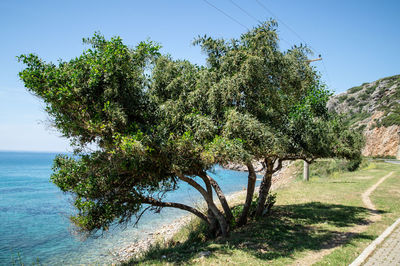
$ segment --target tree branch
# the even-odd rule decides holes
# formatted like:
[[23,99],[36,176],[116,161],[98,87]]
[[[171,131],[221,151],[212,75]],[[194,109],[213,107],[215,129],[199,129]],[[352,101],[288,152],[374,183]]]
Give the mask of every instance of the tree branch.
[[274,173],[278,171],[282,168],[282,165],[283,159],[279,158],[278,161],[278,165],[272,170],[273,172]]
[[194,187],[195,189],[199,191],[206,200],[210,198],[206,190],[202,187],[197,182],[192,179],[180,174],[179,173],[178,178]]
[[203,220],[208,224],[209,222],[207,218],[203,213],[192,207],[184,204],[171,202],[162,202],[151,197],[143,197],[142,199],[143,203],[153,205],[151,206],[166,207],[171,207],[180,209],[191,212],[192,213]]

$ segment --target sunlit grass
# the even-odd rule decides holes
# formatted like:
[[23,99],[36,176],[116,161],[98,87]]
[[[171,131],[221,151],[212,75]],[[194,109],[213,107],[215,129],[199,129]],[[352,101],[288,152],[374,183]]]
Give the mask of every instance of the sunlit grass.
[[[377,162],[372,162],[367,166],[363,164],[363,169],[353,172],[345,172],[338,169],[325,176],[321,175],[314,175],[309,182],[303,182],[299,176],[291,184],[277,191],[277,201],[270,216],[256,221],[250,221],[248,225],[233,231],[229,238],[209,240],[206,229],[202,223],[196,220],[182,229],[169,243],[160,243],[152,248],[139,259],[132,260],[127,264],[192,264],[215,265],[233,264],[244,265],[258,265],[267,263],[274,265],[286,265],[320,250],[338,246],[332,253],[322,258],[317,264],[323,264],[342,265],[351,263],[366,246],[400,215],[400,206],[398,202],[400,198],[400,166]],[[362,193],[391,171],[396,172],[376,189],[371,198],[382,215],[382,220],[369,225],[366,231],[355,234],[350,234],[351,229],[357,226],[368,224],[368,219],[370,212],[363,204],[361,197]],[[344,239],[339,242],[334,239]]]

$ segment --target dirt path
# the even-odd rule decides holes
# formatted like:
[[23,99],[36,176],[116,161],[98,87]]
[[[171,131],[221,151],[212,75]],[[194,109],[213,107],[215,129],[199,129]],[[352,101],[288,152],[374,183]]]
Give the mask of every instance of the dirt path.
[[369,197],[374,190],[389,177],[395,172],[390,172],[390,173],[381,178],[378,182],[365,191],[362,195],[362,200],[365,206],[365,207],[369,209],[371,214],[369,218],[369,222],[367,224],[354,226],[349,232],[345,232],[336,236],[320,250],[311,252],[306,256],[300,259],[295,261],[292,265],[311,265],[316,262],[317,262],[340,246],[346,243],[355,235],[364,232],[368,228],[369,224],[380,220],[381,216],[374,205]]

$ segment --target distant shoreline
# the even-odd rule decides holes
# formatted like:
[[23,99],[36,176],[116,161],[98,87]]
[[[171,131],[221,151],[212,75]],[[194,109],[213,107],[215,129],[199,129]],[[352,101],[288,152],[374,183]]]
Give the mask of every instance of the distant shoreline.
[[72,152],[64,151],[37,151],[19,150],[0,150],[1,153],[27,153],[44,154],[72,154]]

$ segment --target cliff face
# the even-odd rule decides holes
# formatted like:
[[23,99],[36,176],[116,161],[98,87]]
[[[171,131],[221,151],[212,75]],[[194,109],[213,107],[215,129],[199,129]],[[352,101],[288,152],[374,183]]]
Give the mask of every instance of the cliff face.
[[343,93],[333,96],[328,103],[329,110],[345,115],[350,126],[363,132],[366,139],[366,143],[362,152],[364,156],[388,156],[400,158],[400,75],[385,78],[369,83],[365,83],[358,87],[354,87]]
[[397,157],[400,151],[399,147],[400,143],[400,125],[392,125],[387,127],[383,126],[379,127],[374,127],[375,122],[380,119],[384,116],[384,112],[378,111],[371,116],[371,120],[368,122],[366,127],[363,133],[365,137],[366,141],[362,154],[365,156],[395,156]]

